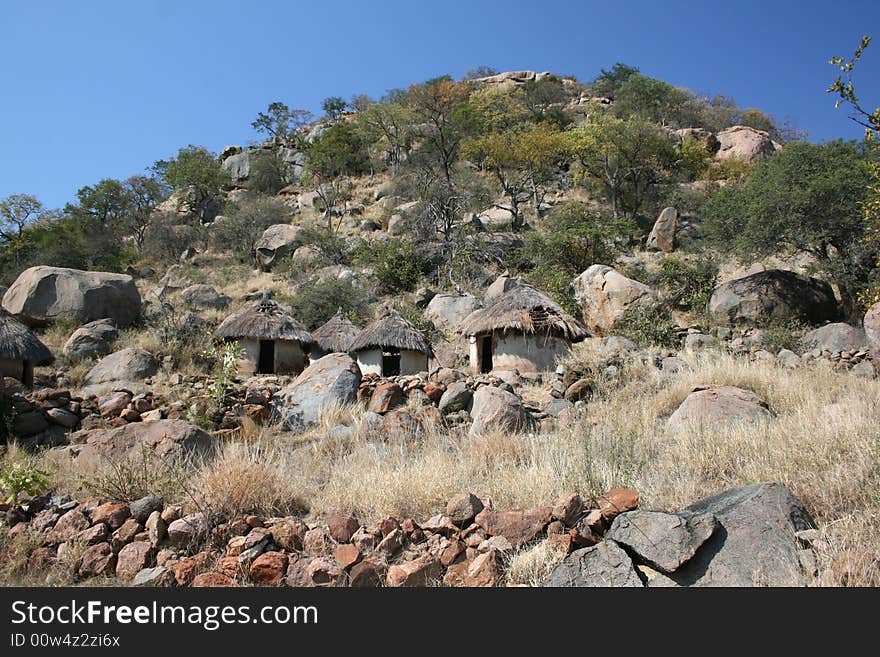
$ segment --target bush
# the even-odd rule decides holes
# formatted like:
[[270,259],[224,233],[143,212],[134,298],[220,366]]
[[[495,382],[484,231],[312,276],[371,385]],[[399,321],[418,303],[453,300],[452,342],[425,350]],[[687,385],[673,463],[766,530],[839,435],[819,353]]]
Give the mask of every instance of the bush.
[[304,286],[299,290],[290,303],[293,316],[310,329],[314,329],[322,325],[340,309],[356,324],[362,324],[369,316],[369,293],[350,281],[334,279],[328,279]]
[[430,260],[419,254],[411,242],[400,240],[389,240],[384,242],[370,241],[360,246],[355,254],[354,263],[362,267],[371,268],[379,283],[379,292],[385,294],[395,294],[414,290],[423,277],[433,270],[433,266]]
[[704,312],[717,282],[718,272],[718,265],[708,259],[701,259],[692,263],[680,258],[669,257],[662,261],[660,271],[647,277],[651,279],[645,282],[654,287],[660,288],[666,302],[676,309]]
[[18,505],[22,496],[31,498],[39,495],[50,488],[50,473],[39,469],[28,463],[14,463],[4,467],[0,471],[0,489],[3,495],[3,502],[14,507]]
[[290,209],[280,200],[252,195],[248,195],[227,215],[222,220],[216,221],[212,227],[211,236],[212,242],[219,248],[231,251],[235,256],[244,261],[252,258],[254,244],[268,227],[274,224],[286,223],[291,215]]
[[677,342],[675,330],[676,326],[672,320],[668,309],[662,306],[636,306],[628,308],[622,319],[615,328],[615,334],[628,338],[641,347],[654,346],[671,348],[677,346]]
[[261,151],[252,158],[248,180],[248,189],[254,192],[269,195],[273,195],[287,185],[284,166],[277,151]]

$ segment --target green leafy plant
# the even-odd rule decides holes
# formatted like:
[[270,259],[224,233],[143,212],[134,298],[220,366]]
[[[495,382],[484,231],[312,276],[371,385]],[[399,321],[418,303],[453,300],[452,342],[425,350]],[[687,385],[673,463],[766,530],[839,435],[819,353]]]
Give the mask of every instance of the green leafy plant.
[[615,333],[631,340],[640,346],[649,346],[672,347],[676,346],[675,324],[672,320],[668,310],[662,306],[641,306],[635,305],[627,309],[621,321],[615,328]]
[[237,341],[231,341],[213,345],[208,349],[206,355],[215,362],[212,378],[206,389],[207,395],[215,411],[222,411],[224,401],[238,372],[240,359],[244,357],[245,351]]
[[34,497],[46,491],[50,486],[50,472],[38,469],[30,463],[13,463],[0,470],[0,489],[4,496],[3,501],[7,504],[15,506],[19,505],[21,496]]

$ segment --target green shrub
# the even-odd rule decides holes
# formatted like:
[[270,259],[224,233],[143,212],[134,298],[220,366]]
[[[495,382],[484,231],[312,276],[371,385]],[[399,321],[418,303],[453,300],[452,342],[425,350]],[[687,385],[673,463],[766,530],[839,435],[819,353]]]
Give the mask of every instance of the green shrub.
[[328,279],[304,286],[297,292],[290,303],[293,315],[311,330],[321,326],[340,309],[356,324],[363,324],[369,315],[369,293],[350,281],[334,279]]
[[379,292],[383,294],[397,294],[403,292],[413,291],[424,276],[433,270],[432,262],[420,254],[411,242],[400,240],[389,240],[384,242],[371,241],[360,246],[355,254],[354,261],[358,266],[371,268],[379,283]]
[[704,312],[717,282],[718,274],[718,266],[709,259],[701,259],[691,263],[683,259],[672,257],[662,260],[660,271],[653,275],[649,284],[659,288],[665,299],[672,307],[685,310]]
[[36,468],[33,464],[17,462],[6,466],[0,469],[0,491],[2,491],[4,503],[13,506],[18,505],[22,496],[31,497],[36,497],[50,488],[50,473]]
[[211,231],[211,240],[216,247],[230,251],[241,260],[251,260],[254,244],[269,226],[288,222],[292,212],[282,201],[250,194],[233,208],[223,219],[214,222]]
[[615,328],[614,333],[630,339],[641,347],[654,346],[671,348],[677,346],[676,325],[672,320],[668,309],[661,305],[645,306],[634,305],[628,308],[621,320]]

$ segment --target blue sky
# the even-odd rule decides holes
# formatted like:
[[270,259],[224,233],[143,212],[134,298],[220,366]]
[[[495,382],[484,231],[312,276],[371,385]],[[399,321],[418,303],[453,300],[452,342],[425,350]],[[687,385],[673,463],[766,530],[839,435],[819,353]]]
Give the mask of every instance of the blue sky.
[[53,208],[73,199],[78,188],[106,177],[122,178],[142,172],[156,160],[174,155],[179,147],[194,143],[217,151],[227,144],[244,144],[257,139],[249,123],[273,100],[316,111],[325,96],[381,95],[387,90],[447,73],[459,78],[469,69],[484,64],[500,70],[535,69],[576,76],[585,81],[619,61],[638,67],[645,73],[691,89],[731,96],[743,107],[758,107],[809,132],[809,139],[860,138],[863,133],[824,91],[836,75],[827,59],[851,54],[862,34],[873,34],[877,40],[867,51],[856,80],[868,106],[880,105],[880,19],[876,0],[801,1],[741,0],[735,3],[668,1],[442,1],[326,2],[195,0],[90,1],[0,0],[0,89],[0,149],[0,199],[12,193],[32,193]]

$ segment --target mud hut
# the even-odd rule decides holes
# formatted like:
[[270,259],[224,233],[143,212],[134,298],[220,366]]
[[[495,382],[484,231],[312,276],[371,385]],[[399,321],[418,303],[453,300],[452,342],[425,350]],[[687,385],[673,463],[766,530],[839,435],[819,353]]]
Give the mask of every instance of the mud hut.
[[279,304],[264,296],[262,300],[242,312],[231,315],[224,320],[216,330],[215,335],[225,340],[236,340],[243,348],[246,354],[240,363],[240,371],[244,374],[298,374],[304,369],[307,359],[306,355],[314,343],[313,338],[304,326],[291,317]]
[[27,327],[11,315],[3,311],[0,315],[0,375],[17,379],[30,388],[33,384],[34,367],[51,363],[54,359],[50,351],[42,341]]
[[310,360],[314,361],[330,353],[347,353],[354,338],[360,333],[360,329],[352,323],[340,308],[336,314],[320,327],[311,332],[315,343],[310,353]]
[[556,366],[557,358],[569,350],[572,344],[592,336],[587,328],[544,293],[530,285],[520,282],[499,296],[487,307],[475,311],[464,320],[459,332],[468,338],[471,371],[476,374],[499,370],[517,369],[521,372],[539,372],[552,369]]
[[378,374],[382,376],[392,376],[418,373],[428,369],[428,359],[434,356],[431,345],[422,333],[394,309],[386,308],[381,316],[362,330],[354,339],[349,347],[349,351],[356,356],[362,374]]

